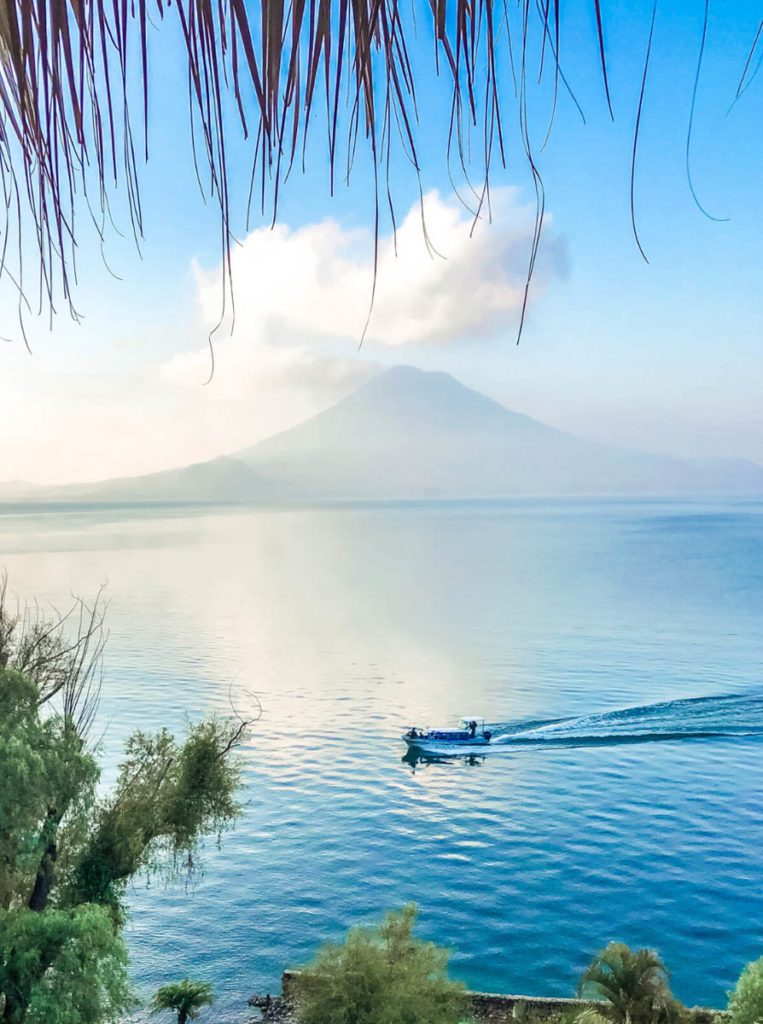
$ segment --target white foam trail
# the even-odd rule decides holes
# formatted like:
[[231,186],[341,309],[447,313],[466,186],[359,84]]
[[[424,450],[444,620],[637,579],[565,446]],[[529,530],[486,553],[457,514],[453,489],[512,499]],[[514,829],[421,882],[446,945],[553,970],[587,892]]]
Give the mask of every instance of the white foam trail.
[[571,718],[523,723],[517,722],[493,727],[496,734],[493,745],[580,745],[602,743],[620,743],[719,737],[763,736],[763,691],[748,694],[682,699],[598,713]]

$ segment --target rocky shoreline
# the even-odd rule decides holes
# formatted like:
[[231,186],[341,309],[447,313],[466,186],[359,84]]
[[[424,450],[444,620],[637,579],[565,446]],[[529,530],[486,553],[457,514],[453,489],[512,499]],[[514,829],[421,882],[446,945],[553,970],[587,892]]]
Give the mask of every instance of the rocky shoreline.
[[248,1000],[248,1005],[260,1011],[260,1020],[268,1024],[291,1024],[294,1020],[294,1012],[293,1005],[282,996],[273,996],[269,994],[261,995],[255,995]]

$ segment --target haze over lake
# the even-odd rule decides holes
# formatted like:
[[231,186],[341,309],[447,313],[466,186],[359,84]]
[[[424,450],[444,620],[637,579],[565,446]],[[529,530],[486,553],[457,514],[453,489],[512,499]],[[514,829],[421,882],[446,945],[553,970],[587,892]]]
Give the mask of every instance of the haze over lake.
[[[72,591],[89,595],[104,581],[111,604],[105,687],[97,729],[111,779],[123,740],[132,729],[182,728],[184,716],[262,703],[263,713],[245,750],[247,807],[235,832],[208,847],[204,873],[187,889],[153,880],[149,899],[141,882],[132,889],[130,934],[136,985],[145,993],[168,976],[203,975],[215,983],[220,1021],[240,1020],[253,990],[276,990],[281,970],[309,958],[320,942],[411,898],[420,904],[422,933],[455,948],[454,971],[475,988],[533,994],[570,994],[582,966],[610,938],[657,947],[672,969],[675,992],[687,1002],[724,1006],[726,990],[763,945],[763,829],[759,812],[763,743],[763,504],[756,502],[607,502],[517,501],[263,510],[83,509],[51,514],[32,510],[0,516],[0,551],[14,591],[65,605]],[[463,713],[480,714],[533,742],[504,744],[482,762],[414,765],[402,760],[401,729],[412,722],[443,724]],[[527,724],[567,718],[550,728]]]

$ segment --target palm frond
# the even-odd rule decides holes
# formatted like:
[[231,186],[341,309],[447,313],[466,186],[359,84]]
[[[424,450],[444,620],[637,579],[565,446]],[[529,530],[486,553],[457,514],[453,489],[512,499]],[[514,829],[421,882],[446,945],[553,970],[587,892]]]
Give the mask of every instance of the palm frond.
[[[410,9],[399,0],[4,0],[0,7],[0,185],[5,214],[0,241],[0,271],[18,288],[20,309],[52,312],[61,299],[76,317],[73,301],[81,204],[86,202],[97,231],[103,236],[110,218],[109,201],[116,187],[125,197],[137,241],[144,229],[139,187],[140,169],[149,152],[149,69],[152,59],[152,18],[163,19],[183,40],[187,63],[191,124],[203,187],[219,204],[224,281],[229,284],[233,220],[229,197],[231,110],[251,147],[252,187],[275,218],[281,186],[295,166],[307,160],[309,136],[322,124],[332,190],[341,166],[349,176],[357,146],[366,146],[375,171],[369,178],[375,204],[378,239],[380,194],[385,184],[394,225],[394,208],[387,178],[392,151],[404,154],[414,175],[419,174],[418,93],[435,82],[447,93],[452,113],[444,149],[456,155],[466,177],[477,163],[474,212],[478,217],[489,202],[490,167],[508,160],[503,108],[511,81],[517,92],[523,156],[531,172],[537,198],[537,224],[529,259],[528,284],[535,266],[544,214],[544,194],[528,120],[528,86],[551,68],[555,106],[559,82],[570,89],[560,63],[563,0],[425,0],[412,0]],[[595,56],[608,105],[612,110],[605,45],[607,26],[600,0],[588,0],[596,33]],[[37,265],[34,294],[24,271],[24,256]],[[138,101],[127,84],[138,79]],[[138,131],[146,138],[142,148],[135,143]],[[430,41],[432,60],[421,58]],[[740,89],[750,80],[745,67]]]
[[160,1013],[166,1011],[173,1011],[177,1013],[179,1019],[195,1019],[203,1007],[211,1005],[214,1001],[213,989],[209,983],[186,978],[179,982],[169,983],[158,989],[151,1001],[150,1006],[152,1013]]
[[612,942],[597,955],[581,977],[578,988],[579,995],[602,1000],[606,1005],[602,1010],[615,1024],[655,1024],[660,1011],[672,1001],[668,982],[669,976],[657,953],[648,949],[632,950],[624,943]]

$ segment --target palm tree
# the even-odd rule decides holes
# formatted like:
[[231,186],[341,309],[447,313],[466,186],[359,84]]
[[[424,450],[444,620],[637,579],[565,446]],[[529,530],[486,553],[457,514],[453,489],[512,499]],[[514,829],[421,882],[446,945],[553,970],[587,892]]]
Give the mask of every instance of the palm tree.
[[195,1020],[199,1015],[200,1010],[204,1007],[212,1004],[214,998],[211,984],[204,982],[191,980],[187,978],[179,982],[166,984],[157,991],[151,1002],[152,1013],[167,1011],[177,1012],[177,1024],[185,1024],[189,1020]]
[[668,972],[656,953],[648,949],[633,951],[624,943],[612,942],[598,954],[582,976],[578,988],[580,996],[604,1001],[607,1005],[603,1012],[616,1024],[653,1024],[664,1015],[672,1000],[668,980]]

